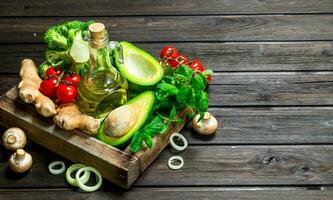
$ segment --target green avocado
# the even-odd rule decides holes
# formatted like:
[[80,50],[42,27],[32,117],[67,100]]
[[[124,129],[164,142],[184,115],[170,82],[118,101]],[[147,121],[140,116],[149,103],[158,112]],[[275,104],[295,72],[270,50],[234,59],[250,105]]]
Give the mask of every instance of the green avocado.
[[129,88],[136,91],[142,91],[151,89],[155,85],[161,80],[164,72],[162,67],[159,63],[155,58],[145,51],[139,48],[128,42],[122,41],[119,46],[118,50],[115,51],[114,54],[116,65],[121,74],[126,78],[129,83]]
[[[155,101],[155,97],[153,91],[146,91],[131,99],[125,104],[119,107],[110,113],[108,117],[102,122],[100,127],[98,131],[97,138],[102,141],[110,145],[115,146],[120,146],[126,142],[132,137],[134,133],[140,129],[140,128],[145,122],[150,115],[152,111]],[[121,136],[115,137],[111,136],[110,132],[111,132],[119,128],[119,126],[121,130],[126,130]],[[111,119],[114,121],[110,121],[110,115],[116,116]],[[112,125],[114,127],[112,130]]]

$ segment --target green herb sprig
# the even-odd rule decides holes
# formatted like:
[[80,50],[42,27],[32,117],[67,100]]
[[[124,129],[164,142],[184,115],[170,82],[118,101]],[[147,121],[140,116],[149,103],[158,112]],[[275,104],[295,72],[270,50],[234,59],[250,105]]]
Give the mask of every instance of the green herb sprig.
[[164,75],[162,79],[158,84],[154,92],[156,99],[152,114],[145,126],[135,133],[132,139],[130,146],[131,151],[135,153],[140,150],[144,142],[149,149],[153,146],[153,142],[152,138],[157,135],[164,133],[173,121],[181,124],[182,120],[176,116],[177,112],[181,111],[187,108],[191,110],[188,117],[192,118],[195,113],[200,113],[202,117],[208,106],[208,96],[205,90],[207,83],[206,77],[201,73],[197,73],[186,65],[182,65],[174,70],[169,65],[164,65]]

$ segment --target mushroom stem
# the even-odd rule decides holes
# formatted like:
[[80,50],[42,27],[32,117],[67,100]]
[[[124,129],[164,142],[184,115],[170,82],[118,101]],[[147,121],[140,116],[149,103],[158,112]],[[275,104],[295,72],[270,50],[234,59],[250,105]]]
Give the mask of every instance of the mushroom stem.
[[22,149],[17,149],[17,151],[13,154],[11,156],[9,160],[9,165],[12,170],[17,173],[22,173],[27,171],[31,168],[33,160],[32,161],[32,156],[28,153],[26,152]]
[[9,135],[7,139],[7,143],[12,144],[14,144],[16,141],[16,137],[13,135]]
[[18,149],[16,152],[15,160],[17,161],[21,161],[25,158],[26,152],[22,149]]

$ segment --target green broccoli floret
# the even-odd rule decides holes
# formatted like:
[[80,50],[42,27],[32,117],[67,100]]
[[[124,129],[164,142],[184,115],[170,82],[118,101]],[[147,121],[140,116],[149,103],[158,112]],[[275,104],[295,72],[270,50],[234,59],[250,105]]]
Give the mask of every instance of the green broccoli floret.
[[49,63],[45,61],[46,62],[44,62],[40,65],[38,69],[38,73],[41,78],[44,78],[46,70],[52,65],[50,64]]
[[90,24],[95,23],[92,21],[85,22],[79,21],[69,21],[62,25],[67,28],[67,36],[70,41],[71,42],[72,42],[77,31],[81,31],[82,37],[84,38],[86,37],[88,32],[88,28]]
[[90,21],[86,22],[78,21],[70,21],[65,23],[61,26],[65,26],[68,30],[71,29],[84,30],[88,29],[88,26],[92,23],[94,22]]
[[55,49],[68,49],[69,47],[67,38],[60,32],[58,27],[56,26],[54,27],[49,28],[47,32],[45,33],[44,40],[47,45],[48,48]]
[[44,36],[44,40],[47,46],[45,53],[45,58],[48,64],[54,66],[71,67],[82,73],[84,73],[87,69],[87,65],[86,63],[89,59],[89,45],[86,39],[88,35],[88,26],[95,22],[91,21],[86,22],[78,21],[70,21],[62,24],[50,27],[47,31]]
[[88,26],[94,22],[92,21],[85,22],[79,21],[69,21],[59,25],[54,26],[48,29],[46,33],[45,32],[44,40],[47,45],[48,48],[56,50],[56,49],[60,49],[65,50],[69,48],[72,43],[72,42],[77,31],[82,31],[81,33],[84,39],[87,35],[88,31]]
[[46,61],[52,65],[53,66],[62,66],[67,64],[67,51],[59,51],[48,49],[46,49],[45,54]]

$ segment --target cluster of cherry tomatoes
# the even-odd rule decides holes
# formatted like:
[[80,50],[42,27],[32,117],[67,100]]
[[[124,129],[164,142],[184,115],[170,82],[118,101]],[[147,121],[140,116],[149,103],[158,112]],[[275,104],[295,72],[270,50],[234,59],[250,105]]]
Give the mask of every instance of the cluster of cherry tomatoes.
[[[187,65],[192,69],[198,73],[201,73],[205,71],[205,69],[200,61],[196,59],[189,61],[187,57],[181,54],[172,46],[166,45],[162,50],[160,54],[160,58],[174,69],[175,69],[181,65]],[[212,78],[210,73],[206,77],[207,81],[211,81]]]
[[56,67],[50,66],[45,72],[45,77],[42,81],[40,85],[40,92],[49,97],[61,103],[68,103],[73,102],[76,100],[77,92],[77,87],[80,81],[80,77],[79,75],[74,73],[64,72],[62,68],[60,67],[54,68]]

